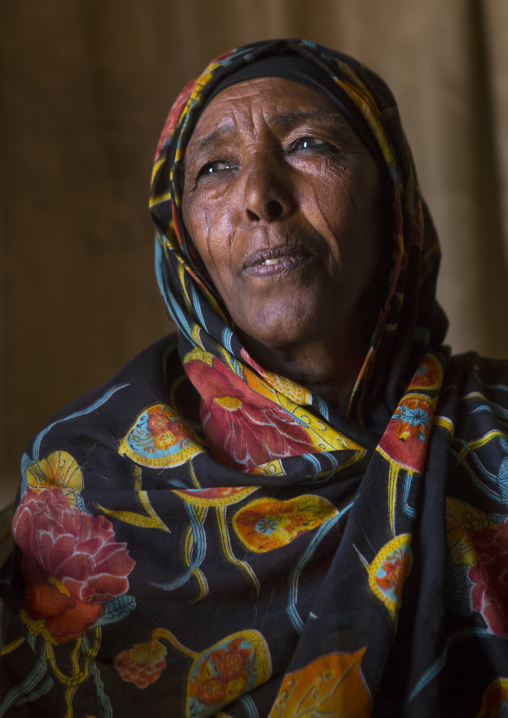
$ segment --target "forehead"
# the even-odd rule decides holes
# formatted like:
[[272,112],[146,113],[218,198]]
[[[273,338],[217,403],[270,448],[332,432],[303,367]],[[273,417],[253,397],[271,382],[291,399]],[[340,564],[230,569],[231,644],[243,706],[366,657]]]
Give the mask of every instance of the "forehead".
[[323,118],[342,126],[348,124],[334,103],[319,90],[292,80],[275,77],[260,77],[237,83],[223,90],[211,101],[201,114],[189,142],[189,146],[207,136],[211,131],[224,129],[228,127],[238,129],[238,120],[244,116],[255,119],[261,119],[269,124],[287,123],[314,118]]

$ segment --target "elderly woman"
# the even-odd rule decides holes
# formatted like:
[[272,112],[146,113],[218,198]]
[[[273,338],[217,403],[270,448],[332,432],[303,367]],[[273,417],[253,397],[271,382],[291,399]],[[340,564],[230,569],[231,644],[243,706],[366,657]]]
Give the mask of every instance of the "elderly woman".
[[3,572],[4,623],[0,715],[96,716],[128,715],[242,718],[333,716],[501,716],[508,710],[508,373],[506,364],[467,355],[452,358],[442,345],[447,323],[434,298],[439,255],[435,232],[422,200],[392,95],[381,80],[353,59],[302,40],[260,42],[222,55],[182,91],[171,111],[156,154],[150,207],[157,228],[156,263],[159,286],[179,331],[146,350],[108,383],[69,406],[38,434],[23,459],[21,488],[12,527],[16,550]]

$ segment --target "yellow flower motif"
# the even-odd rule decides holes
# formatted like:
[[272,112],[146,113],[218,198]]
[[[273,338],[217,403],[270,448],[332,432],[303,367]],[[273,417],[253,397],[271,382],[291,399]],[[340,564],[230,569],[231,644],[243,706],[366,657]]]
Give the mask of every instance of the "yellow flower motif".
[[68,453],[64,451],[55,451],[46,458],[32,463],[27,468],[25,472],[25,476],[28,486],[37,493],[44,489],[58,489],[64,494],[69,502],[75,506],[77,493],[83,488],[83,483],[82,472],[75,459]]

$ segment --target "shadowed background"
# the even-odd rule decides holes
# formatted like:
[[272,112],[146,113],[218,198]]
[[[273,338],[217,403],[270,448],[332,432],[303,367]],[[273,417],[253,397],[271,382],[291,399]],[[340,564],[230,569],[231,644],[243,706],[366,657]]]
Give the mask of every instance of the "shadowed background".
[[353,55],[382,75],[394,91],[414,154],[420,181],[440,235],[444,256],[438,294],[452,324],[447,338],[456,353],[471,348],[490,355],[508,355],[506,324],[508,297],[508,2],[501,0],[219,0],[213,3],[202,0],[0,0],[0,485],[10,493],[15,482],[20,455],[31,436],[61,405],[108,378],[136,353],[172,329],[157,291],[153,267],[153,233],[146,206],[151,164],[159,133],[172,102],[187,79],[197,75],[211,58],[233,47],[260,39],[303,36]]

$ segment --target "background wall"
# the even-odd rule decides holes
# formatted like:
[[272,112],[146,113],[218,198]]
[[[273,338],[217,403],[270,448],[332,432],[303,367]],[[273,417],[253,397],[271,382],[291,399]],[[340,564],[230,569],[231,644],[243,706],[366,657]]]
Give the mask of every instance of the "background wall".
[[170,330],[152,271],[153,234],[146,206],[152,157],[167,111],[182,85],[216,55],[232,47],[262,38],[302,36],[357,56],[385,78],[398,99],[423,189],[441,237],[444,254],[439,295],[452,323],[448,338],[456,352],[472,347],[491,355],[508,354],[507,329],[508,177],[508,2],[502,0],[215,0],[0,0],[0,334],[2,350],[0,361],[0,480],[7,489],[14,482],[21,452],[32,434],[65,402],[108,378],[138,351]]

